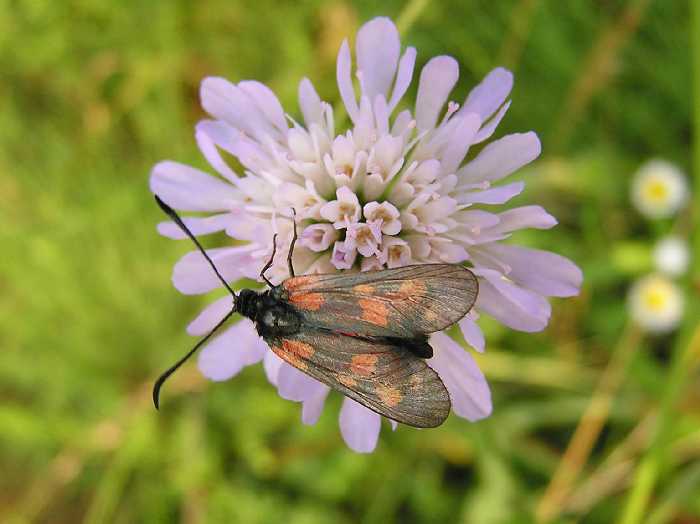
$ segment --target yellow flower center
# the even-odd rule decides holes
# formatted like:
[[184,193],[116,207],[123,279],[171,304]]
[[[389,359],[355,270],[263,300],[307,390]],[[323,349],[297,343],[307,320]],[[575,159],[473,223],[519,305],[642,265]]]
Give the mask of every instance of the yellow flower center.
[[644,302],[647,308],[652,311],[659,312],[664,311],[668,304],[669,291],[666,287],[659,283],[658,283],[646,291],[644,298]]
[[658,180],[650,180],[647,184],[645,188],[645,194],[648,199],[652,201],[659,202],[665,201],[668,197],[669,193],[669,189],[667,184],[663,181],[656,179]]

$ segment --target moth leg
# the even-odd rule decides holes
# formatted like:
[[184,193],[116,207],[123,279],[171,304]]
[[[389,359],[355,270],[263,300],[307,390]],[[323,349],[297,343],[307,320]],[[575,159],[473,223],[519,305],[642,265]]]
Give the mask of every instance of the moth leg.
[[261,271],[260,276],[270,287],[274,287],[273,285],[265,275],[265,272],[270,268],[273,263],[276,252],[276,240],[277,236],[276,232],[273,236],[273,251],[271,257]]
[[287,259],[290,276],[294,278],[295,274],[292,263],[292,259],[294,247],[298,237],[297,233],[296,216],[296,212],[294,208],[292,208],[293,218],[293,237],[290,246]]

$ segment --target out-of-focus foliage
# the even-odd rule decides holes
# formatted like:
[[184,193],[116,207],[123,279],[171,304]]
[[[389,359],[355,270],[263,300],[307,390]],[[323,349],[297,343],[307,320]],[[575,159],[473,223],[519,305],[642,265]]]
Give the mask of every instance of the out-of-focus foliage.
[[[628,335],[624,297],[631,278],[648,270],[652,241],[672,223],[649,224],[631,209],[627,199],[631,173],[645,159],[658,155],[689,169],[691,94],[688,5],[683,1],[583,0],[564,2],[530,0],[414,2],[361,2],[185,1],[157,2],[90,0],[51,2],[20,0],[1,2],[0,29],[0,520],[4,522],[290,522],[531,522],[604,371],[619,366],[610,413],[579,475],[554,513],[589,522],[610,522],[619,516],[654,432],[651,419],[674,384],[667,377],[675,338]],[[202,115],[197,96],[199,82],[207,74],[268,82],[294,117],[299,115],[295,97],[299,80],[306,74],[316,83],[323,99],[338,102],[333,61],[342,37],[352,35],[361,22],[379,14],[390,15],[404,25],[403,42],[417,46],[419,66],[430,56],[447,53],[459,59],[462,77],[452,99],[459,100],[492,67],[503,64],[516,72],[513,104],[498,134],[533,129],[543,138],[544,156],[523,174],[529,194],[516,202],[539,202],[561,221],[555,230],[522,235],[519,240],[565,254],[584,268],[585,288],[578,299],[555,302],[552,323],[543,334],[518,334],[483,319],[489,346],[479,361],[492,384],[495,410],[491,418],[474,425],[453,417],[437,430],[385,429],[374,455],[355,455],[343,445],[337,426],[338,398],[333,399],[316,427],[302,426],[299,406],[279,398],[257,365],[226,384],[206,383],[191,364],[166,389],[162,413],[155,413],[149,398],[152,379],[193,343],[183,328],[208,298],[180,296],[168,283],[172,264],[191,246],[158,237],[154,225],[162,218],[146,186],[149,168],[166,157],[207,169],[193,139],[193,125]],[[687,385],[676,395],[666,429],[668,449],[645,516],[656,522],[700,522],[700,433],[697,358],[685,368]],[[622,343],[634,346],[622,365],[610,357]]]

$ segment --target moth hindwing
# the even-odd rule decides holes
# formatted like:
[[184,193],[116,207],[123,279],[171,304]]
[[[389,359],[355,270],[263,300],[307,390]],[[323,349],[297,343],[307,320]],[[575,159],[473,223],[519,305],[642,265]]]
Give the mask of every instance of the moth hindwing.
[[417,427],[435,427],[443,423],[449,414],[450,400],[447,390],[437,374],[426,362],[401,345],[386,339],[347,335],[326,330],[303,329],[292,335],[265,337],[272,350],[285,361],[314,378],[380,414],[399,422]]

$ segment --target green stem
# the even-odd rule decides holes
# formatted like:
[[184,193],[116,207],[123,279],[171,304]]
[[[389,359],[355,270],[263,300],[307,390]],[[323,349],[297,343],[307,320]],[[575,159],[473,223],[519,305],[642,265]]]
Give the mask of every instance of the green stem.
[[397,27],[400,34],[405,35],[428,4],[428,0],[411,0],[403,9],[397,19]]
[[558,518],[567,499],[582,470],[585,466],[592,450],[607,420],[616,395],[626,376],[627,370],[633,358],[637,353],[641,339],[641,332],[635,325],[629,324],[624,330],[607,366],[601,376],[598,384],[557,467],[536,509],[536,521],[540,523],[552,522]]
[[674,522],[679,508],[682,504],[683,500],[691,496],[693,492],[697,493],[698,487],[700,484],[700,461],[688,466],[679,477],[669,488],[666,493],[663,500],[649,516],[646,524],[664,524],[668,522]]
[[660,413],[649,449],[643,457],[634,477],[631,490],[620,523],[625,524],[636,524],[642,522],[646,515],[649,501],[660,473],[666,464],[668,448],[671,442],[671,430],[674,426],[673,421],[677,415],[675,411],[676,402],[695,366],[692,361],[700,346],[700,325],[698,325],[698,312],[696,307],[694,312],[688,311],[686,324],[674,348],[672,364],[666,382],[666,386],[661,403]]
[[[700,282],[700,268],[695,264],[686,282],[687,296],[684,326],[673,350],[672,361],[661,403],[661,409],[655,433],[648,451],[643,457],[634,477],[633,485],[620,521],[623,524],[635,524],[641,522],[646,516],[650,499],[659,476],[666,463],[667,453],[676,402],[685,385],[692,368],[691,361],[700,343],[700,309],[697,298],[693,296],[694,283]],[[691,229],[694,260],[700,260],[700,221],[698,216],[700,207],[700,175],[700,99],[697,95],[700,90],[700,4],[695,0],[690,0],[693,90],[694,96],[693,120],[694,126],[692,170],[696,190],[693,195]]]

